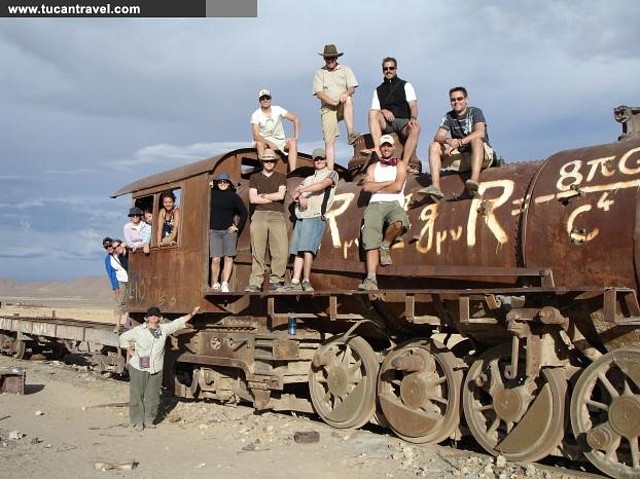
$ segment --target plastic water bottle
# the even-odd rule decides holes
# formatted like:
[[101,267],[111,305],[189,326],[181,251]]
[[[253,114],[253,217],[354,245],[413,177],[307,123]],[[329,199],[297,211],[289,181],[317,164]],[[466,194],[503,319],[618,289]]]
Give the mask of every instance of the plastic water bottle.
[[296,335],[297,331],[297,321],[294,312],[290,312],[288,318],[288,334],[291,335]]

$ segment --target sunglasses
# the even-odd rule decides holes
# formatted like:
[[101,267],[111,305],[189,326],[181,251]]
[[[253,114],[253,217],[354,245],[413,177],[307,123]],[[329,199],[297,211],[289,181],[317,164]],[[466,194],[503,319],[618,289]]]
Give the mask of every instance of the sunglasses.
[[326,161],[326,158],[316,157],[317,158],[313,158],[314,163],[316,161]]
[[460,102],[464,100],[466,98],[462,97],[458,97],[454,98],[450,98],[450,101],[453,102]]
[[259,98],[259,101],[262,101],[271,100],[271,97],[269,96],[263,96]]
[[324,57],[324,60],[327,61],[336,61],[338,57],[336,56],[331,56],[329,57]]
[[396,69],[395,65],[394,67],[383,67],[383,71],[385,72],[388,71],[392,71],[396,70]]

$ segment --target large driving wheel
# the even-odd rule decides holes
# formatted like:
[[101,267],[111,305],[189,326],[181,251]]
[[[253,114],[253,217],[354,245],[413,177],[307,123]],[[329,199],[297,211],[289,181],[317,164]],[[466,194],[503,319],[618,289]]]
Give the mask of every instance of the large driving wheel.
[[436,342],[423,339],[411,341],[400,346],[389,354],[382,364],[378,382],[378,397],[381,409],[389,426],[399,437],[414,443],[437,443],[449,437],[457,427],[460,419],[460,390],[463,374],[462,370],[456,367],[458,360],[446,347]]
[[584,371],[578,380],[572,396],[570,413],[572,427],[576,437],[585,449],[584,454],[592,464],[605,473],[616,478],[640,478],[640,450],[639,446],[640,426],[640,349],[622,349],[608,353],[597,360]]
[[[561,371],[554,369],[543,369],[537,378],[527,377],[525,373],[525,360],[520,361],[514,379],[509,379],[505,373],[505,367],[511,364],[511,345],[501,345],[489,350],[473,363],[466,377],[463,392],[463,406],[466,420],[472,434],[478,443],[488,452],[494,455],[502,455],[511,461],[536,461],[545,457],[559,445],[564,433],[564,414],[566,395],[566,381]],[[524,349],[519,356],[524,359]]]
[[309,386],[311,398],[315,411],[328,424],[336,428],[357,428],[367,423],[375,411],[375,403],[376,383],[379,367],[379,363],[371,346],[362,338],[357,335],[344,340],[340,339],[331,342],[321,347],[314,357],[309,377]]

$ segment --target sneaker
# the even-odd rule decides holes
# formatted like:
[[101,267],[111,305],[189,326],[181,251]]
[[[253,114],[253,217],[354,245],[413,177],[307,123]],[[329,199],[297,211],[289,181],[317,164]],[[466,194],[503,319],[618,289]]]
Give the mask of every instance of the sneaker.
[[221,287],[220,283],[217,283],[217,282],[212,285],[212,290],[217,291],[219,291]]
[[279,287],[277,291],[282,292],[298,292],[303,291],[303,288],[301,283],[300,282],[294,283],[292,282],[288,284],[289,285]]
[[141,424],[137,424],[133,426],[133,427],[136,432],[142,432],[144,430],[144,426]]
[[353,145],[357,140],[359,138],[360,134],[356,132],[353,132],[348,134],[348,143],[349,145]]
[[384,266],[391,265],[393,264],[389,248],[380,247],[379,250],[380,256],[379,254],[379,259],[380,265]]
[[309,280],[303,280],[301,284],[302,286],[303,291],[307,292],[311,292],[315,291]]
[[250,293],[254,293],[261,292],[261,288],[259,286],[251,285],[250,285],[246,288],[245,288],[244,292]]
[[229,287],[228,282],[222,282],[220,287],[220,291],[223,292],[227,293],[231,291],[230,290]]
[[158,427],[155,424],[151,423],[145,423],[144,426],[145,429],[155,429]]
[[472,197],[478,197],[479,195],[479,183],[476,181],[470,179],[465,182],[465,185],[467,189]]
[[268,290],[268,291],[273,292],[279,291],[278,290],[279,288],[283,288],[284,287],[284,283],[269,283]]
[[430,186],[418,189],[415,193],[427,195],[434,201],[438,201],[444,197],[442,191],[437,187],[431,184]]
[[377,281],[366,277],[362,283],[358,285],[358,289],[363,290],[367,290],[374,291],[379,289],[377,283]]

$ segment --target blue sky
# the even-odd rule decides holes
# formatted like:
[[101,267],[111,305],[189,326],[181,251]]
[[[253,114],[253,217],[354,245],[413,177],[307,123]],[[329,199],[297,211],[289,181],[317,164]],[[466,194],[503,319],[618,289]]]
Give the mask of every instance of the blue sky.
[[[638,83],[640,75],[640,2],[629,0],[524,1],[364,0],[258,0],[258,19],[0,19],[0,153],[2,160],[0,175],[0,277],[29,281],[61,279],[103,274],[101,237],[121,235],[130,199],[109,199],[112,193],[135,179],[250,144],[249,116],[257,106],[257,92],[262,88],[272,89],[274,102],[296,113],[302,121],[301,149],[308,152],[322,145],[317,100],[310,94],[313,72],[324,63],[318,54],[325,43],[335,43],[361,83],[355,97],[356,128],[364,132],[372,91],[381,80],[380,60],[388,55],[398,58],[399,76],[413,82],[418,96],[422,132],[417,154],[426,162],[427,145],[449,105],[447,93],[450,86],[463,85],[469,90],[470,104],[484,109],[493,146],[509,161],[537,160],[561,150],[614,141],[621,129],[612,119],[612,108],[619,105],[640,106]],[[343,137],[339,140],[338,161],[344,165],[352,153]]]

